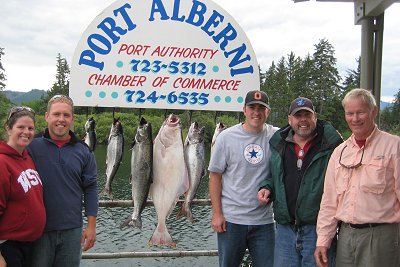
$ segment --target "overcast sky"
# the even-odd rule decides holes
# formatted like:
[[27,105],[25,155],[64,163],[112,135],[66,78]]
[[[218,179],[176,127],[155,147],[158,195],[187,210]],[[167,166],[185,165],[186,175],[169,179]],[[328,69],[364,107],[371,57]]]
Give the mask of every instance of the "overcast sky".
[[[32,0],[28,1],[14,0],[2,1],[0,31],[0,47],[5,48],[2,62],[7,77],[6,90],[27,91],[34,89],[49,90],[55,80],[56,66],[56,58],[58,53],[65,57],[70,65],[75,48],[82,34],[96,16],[114,2],[110,0],[87,0],[83,1],[65,0]],[[252,45],[262,70],[266,71],[273,61],[278,62],[282,56],[286,57],[292,50],[296,56],[303,58],[309,53],[313,54],[315,45],[324,37],[333,45],[340,73],[343,78],[347,69],[356,69],[357,65],[356,60],[360,54],[361,25],[354,25],[354,3],[324,3],[312,1],[295,3],[291,0],[257,0],[247,1],[225,0],[213,0],[236,19],[247,35]],[[395,95],[400,87],[400,62],[399,58],[400,36],[400,4],[394,4],[385,11],[385,22],[382,71],[382,100],[387,101]]]

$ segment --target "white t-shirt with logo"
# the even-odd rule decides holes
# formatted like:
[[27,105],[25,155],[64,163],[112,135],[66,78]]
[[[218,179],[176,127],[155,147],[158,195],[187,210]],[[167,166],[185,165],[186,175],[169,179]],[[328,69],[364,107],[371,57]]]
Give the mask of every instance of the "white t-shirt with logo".
[[269,158],[271,154],[269,147],[269,141],[272,135],[279,129],[271,125],[265,124],[263,131],[259,133],[255,134],[248,133],[244,131],[242,124],[237,124],[221,132],[218,136],[214,146],[209,165],[208,170],[213,172],[222,173],[222,194],[221,198],[223,213],[226,220],[232,223],[246,225],[259,225],[273,223],[273,213],[271,203],[264,207],[258,201],[257,196],[260,182],[266,178],[269,172]]

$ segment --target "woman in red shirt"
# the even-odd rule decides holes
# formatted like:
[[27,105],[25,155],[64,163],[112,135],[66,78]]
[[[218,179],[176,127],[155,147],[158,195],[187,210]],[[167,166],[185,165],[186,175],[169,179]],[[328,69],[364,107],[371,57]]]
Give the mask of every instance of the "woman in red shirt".
[[40,237],[45,226],[46,219],[43,198],[42,183],[36,169],[32,159],[25,148],[33,140],[35,125],[35,115],[33,110],[27,107],[13,107],[8,114],[5,124],[6,133],[8,136],[8,141],[0,141],[0,254],[0,267],[6,263],[8,267],[24,267],[30,265],[30,251],[31,243]]

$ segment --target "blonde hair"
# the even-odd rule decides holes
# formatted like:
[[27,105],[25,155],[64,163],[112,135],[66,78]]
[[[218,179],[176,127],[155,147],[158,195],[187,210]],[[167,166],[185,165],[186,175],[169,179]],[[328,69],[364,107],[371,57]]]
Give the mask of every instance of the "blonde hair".
[[74,106],[73,101],[69,96],[58,94],[60,95],[55,95],[48,101],[47,108],[47,112],[49,112],[52,104],[57,103],[65,103],[71,106],[72,110],[72,113],[74,113]]

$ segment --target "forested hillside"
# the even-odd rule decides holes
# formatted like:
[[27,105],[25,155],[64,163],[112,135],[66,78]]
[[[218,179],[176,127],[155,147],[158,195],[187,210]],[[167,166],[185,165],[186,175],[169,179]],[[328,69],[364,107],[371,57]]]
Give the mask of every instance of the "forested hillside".
[[[349,90],[360,86],[360,59],[356,59],[359,67],[355,70],[348,70],[345,76],[341,77],[338,70],[334,47],[325,39],[321,39],[314,47],[313,52],[301,57],[296,55],[292,52],[286,56],[282,56],[277,62],[273,61],[265,70],[260,66],[260,79],[261,89],[267,93],[270,99],[270,105],[272,109],[268,122],[276,126],[281,127],[287,124],[287,116],[289,103],[298,96],[304,96],[309,98],[313,101],[319,118],[330,121],[341,134],[345,137],[349,135],[349,131],[345,122],[343,109],[340,102]],[[75,131],[83,138],[85,121],[91,116],[95,117],[99,142],[106,142],[113,116],[120,117],[123,124],[126,140],[132,140],[141,114],[153,124],[153,132],[157,132],[165,117],[171,112],[181,116],[184,131],[189,128],[190,119],[206,127],[206,141],[210,141],[213,133],[216,122],[222,122],[230,126],[237,123],[243,119],[241,112],[223,112],[170,110],[148,109],[144,110],[140,109],[89,107],[76,107]],[[69,94],[69,66],[65,58],[58,54],[56,61],[56,79],[50,89],[39,99],[22,101],[22,103],[36,110],[38,119],[37,130],[41,129],[46,126],[43,117],[49,99],[56,94]],[[382,129],[400,135],[400,88],[395,97],[395,101],[381,112],[379,123]],[[0,47],[0,118],[3,122],[7,111],[12,104],[4,95],[5,82],[6,77],[4,68],[1,64],[1,55],[5,53]]]

